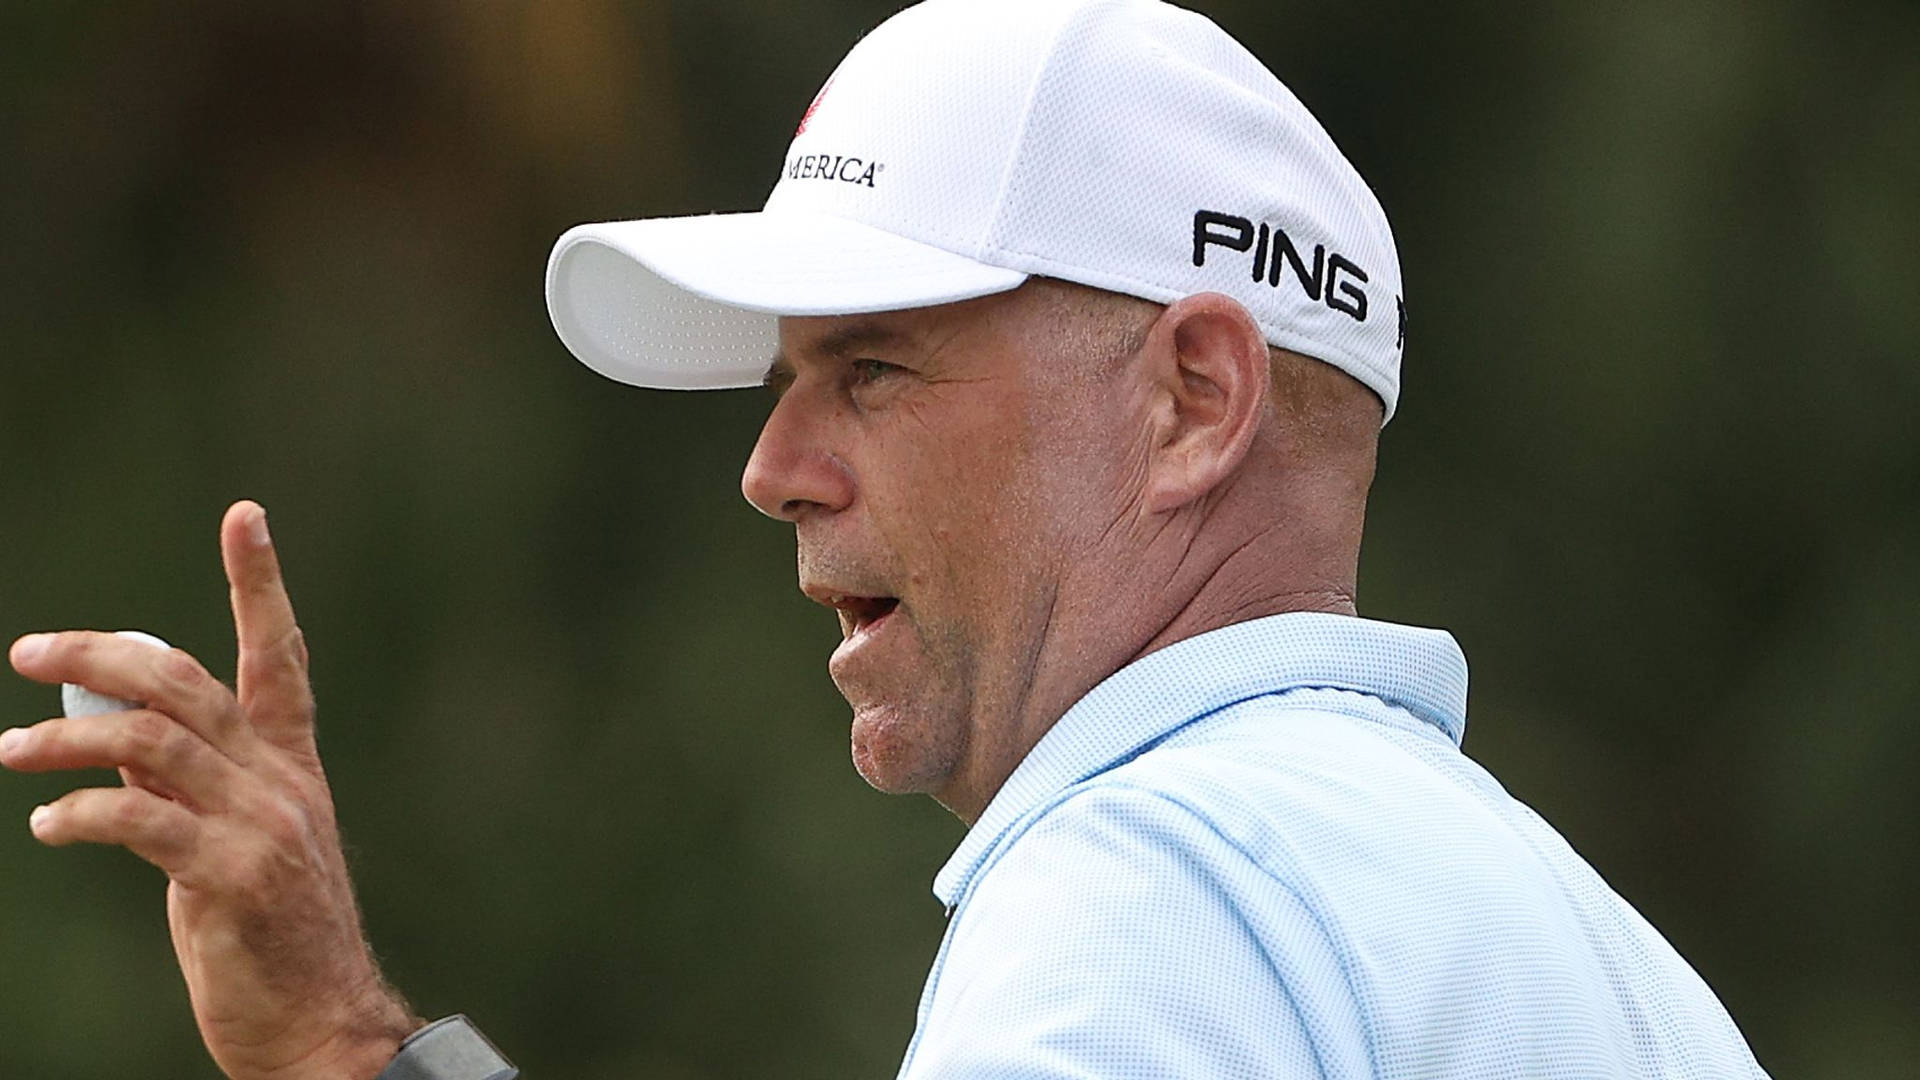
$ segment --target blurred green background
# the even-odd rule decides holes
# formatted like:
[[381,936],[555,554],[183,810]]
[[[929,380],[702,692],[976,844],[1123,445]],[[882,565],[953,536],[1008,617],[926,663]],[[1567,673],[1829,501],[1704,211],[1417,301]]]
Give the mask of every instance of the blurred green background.
[[[675,395],[622,389],[573,363],[548,330],[540,279],[550,241],[579,221],[758,206],[802,109],[845,49],[896,5],[854,0],[289,0],[21,1],[0,9],[0,635],[61,626],[150,628],[229,672],[232,646],[213,530],[232,498],[266,503],[314,653],[326,751],[372,932],[393,977],[428,1015],[469,1011],[538,1079],[889,1076],[943,924],[928,882],[963,830],[933,803],[872,794],[846,761],[845,711],[823,670],[838,628],[793,589],[791,536],[740,500],[736,479],[768,403],[758,393]],[[1553,823],[1704,973],[1776,1076],[1911,1077],[1920,1046],[1920,458],[1920,9],[1907,2],[1309,4],[1198,2],[1264,58],[1319,115],[1382,196],[1401,244],[1412,322],[1401,413],[1387,432],[1363,570],[1365,612],[1454,630],[1475,668],[1468,750]],[[74,779],[0,778],[0,1077],[209,1077],[164,931],[161,875],[119,850],[42,850],[24,820]],[[8,676],[0,684],[6,725],[54,712],[56,693]]]

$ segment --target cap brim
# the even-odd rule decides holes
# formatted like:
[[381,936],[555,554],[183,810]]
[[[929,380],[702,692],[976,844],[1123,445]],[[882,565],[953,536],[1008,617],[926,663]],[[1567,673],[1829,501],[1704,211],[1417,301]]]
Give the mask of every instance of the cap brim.
[[761,384],[777,346],[777,319],[782,316],[841,315],[932,306],[1008,291],[1023,283],[1027,274],[986,264],[853,221],[824,215],[761,212],[584,224],[561,235],[549,259],[546,282],[548,309],[559,338],[587,366],[612,379],[639,386],[669,389],[718,389]]

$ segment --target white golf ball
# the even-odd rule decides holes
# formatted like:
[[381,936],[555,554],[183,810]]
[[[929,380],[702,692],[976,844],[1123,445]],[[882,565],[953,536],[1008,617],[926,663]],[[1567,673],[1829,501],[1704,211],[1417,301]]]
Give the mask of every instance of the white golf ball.
[[[62,683],[61,692],[64,715],[68,717],[84,717],[143,708],[141,703],[129,701],[100,693],[74,683]],[[135,630],[117,631],[117,636],[139,641],[163,650],[171,648],[169,644],[155,635]]]

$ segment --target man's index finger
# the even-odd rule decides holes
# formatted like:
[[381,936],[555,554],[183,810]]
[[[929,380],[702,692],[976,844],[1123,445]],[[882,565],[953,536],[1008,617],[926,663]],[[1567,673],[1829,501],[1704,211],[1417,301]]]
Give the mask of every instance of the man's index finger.
[[258,504],[243,500],[229,508],[221,528],[222,553],[228,579],[238,648],[238,687],[243,705],[253,696],[270,688],[292,691],[296,700],[306,698],[306,653],[290,600],[285,589],[278,560],[268,532],[265,511]]

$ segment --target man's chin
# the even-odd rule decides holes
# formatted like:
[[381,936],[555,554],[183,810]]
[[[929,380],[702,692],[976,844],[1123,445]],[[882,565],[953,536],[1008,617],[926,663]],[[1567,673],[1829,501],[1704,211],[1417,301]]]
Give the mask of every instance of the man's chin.
[[890,705],[855,706],[851,729],[851,747],[854,766],[870,786],[887,794],[937,794],[948,786],[957,767],[965,741],[959,723],[930,709]]

